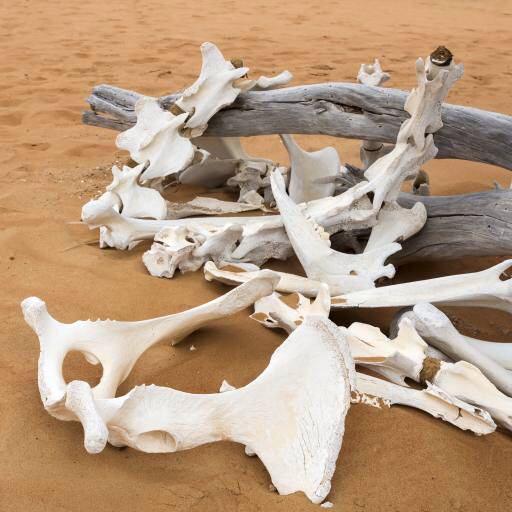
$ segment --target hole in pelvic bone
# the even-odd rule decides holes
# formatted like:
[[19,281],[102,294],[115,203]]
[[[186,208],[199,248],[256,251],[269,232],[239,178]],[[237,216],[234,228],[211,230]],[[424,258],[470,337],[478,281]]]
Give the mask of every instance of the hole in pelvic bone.
[[87,382],[91,387],[95,387],[99,382],[103,373],[103,368],[101,364],[92,354],[88,354],[77,351],[70,351],[66,356],[63,362],[63,367],[62,371],[65,382],[68,383],[74,380],[81,380]]
[[509,267],[509,268],[500,274],[499,278],[501,281],[505,281],[511,278],[512,276],[512,267]]
[[137,448],[145,452],[155,453],[176,452],[176,442],[173,436],[168,433],[168,432],[160,430],[155,430],[142,433],[135,437],[135,441]]
[[246,270],[242,268],[235,265],[229,264],[228,265],[222,266],[221,271],[227,271],[235,273],[239,273],[246,272]]

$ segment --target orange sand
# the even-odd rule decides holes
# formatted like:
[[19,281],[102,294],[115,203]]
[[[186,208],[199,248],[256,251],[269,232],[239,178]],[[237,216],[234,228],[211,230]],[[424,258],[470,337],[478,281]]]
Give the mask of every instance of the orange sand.
[[[105,82],[157,96],[193,82],[200,63],[199,46],[205,39],[216,43],[228,57],[243,56],[254,74],[278,72],[285,67],[294,73],[294,84],[354,80],[360,63],[378,57],[392,76],[389,86],[409,88],[414,84],[413,61],[445,43],[465,65],[466,73],[450,94],[449,101],[512,114],[510,91],[512,84],[512,5],[510,0],[420,1],[227,1],[174,2],[155,0],[116,2],[34,1],[4,2],[0,5],[0,91],[0,161],[3,177],[0,193],[0,230],[2,282],[0,301],[2,324],[0,363],[0,511],[186,511],[318,510],[303,495],[281,496],[268,491],[270,479],[259,459],[246,457],[240,444],[219,443],[172,455],[151,455],[109,447],[95,457],[84,452],[80,424],[56,421],[43,410],[37,388],[38,340],[22,319],[18,302],[32,294],[46,299],[50,312],[62,320],[103,317],[134,320],[179,311],[212,299],[229,288],[204,281],[201,271],[166,280],[149,277],[140,259],[147,244],[131,252],[102,251],[87,242],[97,235],[69,222],[79,220],[80,206],[110,181],[110,164],[127,156],[114,148],[114,132],[80,125],[80,113],[93,84]],[[480,439],[414,410],[398,407],[384,411],[360,405],[352,407],[329,499],[342,511],[502,511],[512,509],[512,440],[501,432]],[[249,382],[263,369],[284,336],[259,327],[244,313],[198,332],[176,348],[163,345],[146,352],[119,393],[139,383],[155,383],[193,392],[215,392],[224,377],[237,387]],[[475,163],[438,161],[427,165],[434,193],[463,192],[490,188],[494,179],[508,186],[511,172]],[[490,339],[511,340],[510,317],[490,310],[454,310],[464,332]],[[400,268],[400,280],[481,269],[498,261],[491,258]],[[339,312],[332,317],[339,325],[361,320],[386,327],[393,310]],[[246,141],[251,153],[286,161],[284,149],[275,136]],[[66,376],[94,381],[99,373],[79,356],[66,359]],[[358,142],[336,140],[342,160],[357,163]],[[330,139],[323,137],[297,137],[306,148],[316,148]],[[172,192],[172,200],[190,199],[191,191]],[[274,266],[299,271],[296,261]]]

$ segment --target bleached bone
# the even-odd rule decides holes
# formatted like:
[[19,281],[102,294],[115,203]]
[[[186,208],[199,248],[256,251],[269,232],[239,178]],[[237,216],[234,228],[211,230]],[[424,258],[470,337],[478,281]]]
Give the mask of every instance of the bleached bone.
[[215,198],[203,197],[198,196],[191,201],[184,203],[168,203],[167,216],[168,219],[176,219],[204,215],[213,215],[234,214],[254,210],[261,209],[265,210],[264,205],[260,206],[238,202],[224,201]]
[[244,84],[243,91],[251,90],[266,90],[275,88],[288,83],[293,77],[291,73],[287,70],[285,70],[280,73],[271,77],[263,76],[263,75],[254,80],[248,79]]
[[418,84],[416,88],[412,90],[407,99],[404,108],[412,116],[402,124],[397,137],[397,142],[393,150],[372,164],[365,172],[365,177],[369,182],[367,186],[362,188],[366,193],[374,191],[373,205],[378,210],[384,201],[392,202],[397,200],[401,183],[407,178],[416,175],[423,163],[437,155],[437,149],[434,144],[432,133],[440,129],[443,125],[441,119],[441,104],[449,88],[462,74],[462,65],[455,65],[452,61],[448,67],[436,66],[428,57],[426,65],[422,59],[416,60],[416,76]]
[[330,297],[327,285],[322,284],[315,300],[311,301],[300,293],[296,293],[287,297],[287,300],[295,302],[295,306],[289,306],[284,300],[283,296],[276,292],[273,293],[256,301],[254,305],[254,313],[249,317],[270,328],[281,328],[289,334],[303,323],[306,316],[310,315],[328,318],[330,310]]
[[237,159],[220,159],[212,158],[205,154],[203,159],[197,163],[193,163],[182,171],[178,177],[178,181],[183,184],[201,186],[209,188],[214,188],[222,186],[226,181],[236,173],[240,161]]
[[459,399],[487,410],[496,421],[499,424],[512,432],[512,398],[507,396],[499,391],[483,374],[477,367],[465,361],[459,361],[454,364],[443,362],[440,363],[440,368],[433,380],[433,383],[449,393]]
[[195,225],[192,220],[188,226],[166,227],[155,236],[155,241],[150,250],[145,252],[143,256],[143,261],[150,274],[154,276],[172,278],[177,267],[183,273],[189,271],[197,271],[206,261],[221,262],[230,256],[234,249],[236,244],[242,233],[243,227],[236,224],[229,224],[218,227],[201,224]]
[[371,234],[366,245],[364,252],[366,252],[383,247],[393,242],[401,242],[409,238],[421,230],[427,219],[427,212],[425,206],[419,202],[414,205],[411,209],[404,208],[394,201],[393,203],[385,203],[377,215],[377,223],[372,229]]
[[295,141],[291,135],[280,135],[289,156],[291,168],[291,175],[288,189],[291,199],[297,203],[307,202],[313,200],[334,195],[335,187],[334,182],[323,183],[322,179],[336,176],[340,169],[340,163],[337,151],[332,147],[326,147],[313,152],[308,152],[302,149]]
[[202,136],[191,140],[195,145],[205,150],[212,155],[213,158],[224,160],[244,160],[255,159],[254,157],[250,157],[245,151],[238,137],[214,137]]
[[241,91],[233,82],[247,74],[249,68],[243,67],[235,68],[231,62],[225,59],[219,49],[212,43],[206,42],[201,45],[202,63],[200,74],[197,80],[182,93],[176,104],[179,108],[190,114],[185,126],[190,129],[191,137],[198,137],[206,130],[209,119],[220,110],[233,102]]
[[357,77],[359,83],[366,85],[373,86],[380,86],[386,81],[390,79],[390,75],[382,70],[379,60],[375,57],[373,64],[361,64]]
[[[413,310],[403,315],[414,323],[416,329],[423,338],[456,361],[463,360],[468,362],[479,368],[485,376],[505,394],[512,396],[512,373],[494,359],[482,352],[467,341],[464,336],[459,333],[444,313],[429,303],[419,303],[414,306]],[[509,352],[512,352],[509,345]]]
[[398,404],[416,408],[424,411],[436,418],[440,418],[463,430],[470,430],[478,435],[490,434],[495,430],[496,426],[489,413],[482,409],[470,405],[450,395],[444,390],[428,382],[425,390],[419,390],[401,386],[364,374],[357,372],[356,387],[359,396],[352,400],[352,404],[362,401],[360,394],[374,396],[386,401],[389,405]]
[[268,163],[261,161],[241,161],[235,175],[227,180],[227,185],[231,187],[240,187],[240,192],[239,201],[245,201],[245,197],[252,192],[256,192],[264,186],[263,179],[269,168]]
[[[383,72],[378,59],[376,57],[373,64],[361,64],[357,77],[358,82],[365,85],[374,86],[380,86],[391,77],[387,72]],[[393,146],[385,145],[381,142],[369,140],[365,140],[361,143],[360,150],[360,156],[362,164],[362,168],[366,169],[371,166],[374,162],[392,150]]]
[[64,406],[66,386],[62,373],[62,364],[67,353],[74,350],[82,352],[90,363],[96,364],[100,362],[103,368],[103,373],[99,384],[92,390],[95,398],[106,398],[114,396],[119,384],[124,381],[142,353],[158,342],[170,338],[172,346],[207,322],[233,314],[247,307],[263,296],[270,294],[277,279],[272,272],[268,271],[257,278],[234,290],[210,302],[183,312],[162,317],[135,322],[128,322],[107,320],[87,321],[78,321],[71,324],[62,324],[47,313],[46,304],[40,299],[33,296],[22,301],[22,310],[26,321],[38,336],[41,350],[39,361],[38,383],[42,401],[46,409],[53,415],[62,419],[70,419]]
[[123,397],[93,400],[97,413],[109,430],[109,440],[116,445],[127,445],[138,450],[151,453],[174,452],[195,447],[212,441],[229,440],[251,447],[268,470],[273,484],[281,495],[303,491],[312,502],[320,504],[328,495],[343,437],[345,417],[350,405],[350,397],[355,381],[354,366],[343,336],[333,323],[322,317],[309,317],[274,353],[267,368],[252,382],[241,388],[222,393],[204,395],[185,393],[169,388],[154,386],[139,386]]
[[360,254],[344,254],[331,249],[328,235],[314,221],[306,219],[298,206],[286,194],[282,177],[279,173],[272,173],[271,178],[272,188],[287,234],[296,254],[304,269],[308,278],[332,285],[354,289],[353,287],[374,288],[374,281],[384,276],[391,278],[395,272],[393,265],[383,265],[386,259],[401,248],[400,244],[393,243],[369,252]]
[[157,178],[177,173],[189,165],[194,157],[195,148],[189,139],[181,135],[180,131],[188,116],[184,114],[175,116],[170,112],[163,110],[156,99],[148,97],[140,97],[135,106],[135,112],[137,116],[137,122],[135,126],[118,135],[116,141],[117,148],[128,150],[131,157],[136,163],[143,164],[149,161],[149,165],[139,178],[145,180]]
[[87,211],[90,207],[89,203],[93,201],[100,201],[105,205],[113,199],[112,205],[125,216],[129,217],[162,219],[166,218],[167,210],[167,205],[166,201],[157,190],[140,185],[138,180],[146,164],[141,164],[133,168],[124,165],[122,172],[115,164],[112,168],[113,182],[106,187],[106,191],[100,198],[91,201],[84,206],[86,218]]
[[331,299],[333,308],[362,307],[368,308],[381,307],[408,306],[422,302],[427,302],[444,305],[482,307],[493,308],[512,313],[512,292],[510,279],[503,281],[499,278],[512,266],[512,258],[483,271],[398,284],[344,294]]

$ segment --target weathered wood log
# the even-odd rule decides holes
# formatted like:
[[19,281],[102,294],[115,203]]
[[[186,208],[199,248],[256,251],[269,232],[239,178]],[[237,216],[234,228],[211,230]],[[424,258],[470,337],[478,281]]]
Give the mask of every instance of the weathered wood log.
[[[216,136],[244,136],[285,133],[318,134],[391,143],[395,142],[399,127],[408,115],[403,109],[407,93],[401,90],[346,83],[327,83],[263,91],[241,93],[233,104],[217,113],[210,121],[205,135]],[[454,158],[488,163],[512,170],[512,116],[456,105],[444,104],[442,116],[444,125],[434,136],[435,144],[439,149],[438,158]],[[135,123],[133,107],[140,94],[107,85],[94,86],[91,97],[86,98],[92,109],[83,113],[83,123],[123,131]],[[159,98],[161,105],[166,108],[177,99],[179,92]]]
[[400,193],[399,202],[402,206],[410,208],[416,201],[421,201],[427,209],[428,219],[423,229],[417,234],[404,242],[403,249],[392,258],[393,263],[402,264],[412,261],[431,260],[447,260],[465,257],[488,256],[505,256],[512,255],[512,189],[494,190],[450,196],[417,196],[405,193]]

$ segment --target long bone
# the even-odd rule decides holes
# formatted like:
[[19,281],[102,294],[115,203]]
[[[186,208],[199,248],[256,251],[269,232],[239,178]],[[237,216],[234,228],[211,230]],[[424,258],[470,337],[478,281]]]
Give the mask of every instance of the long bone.
[[504,368],[501,364],[472,345],[458,332],[445,314],[434,306],[427,303],[419,303],[414,306],[413,310],[406,313],[402,316],[411,320],[419,334],[427,341],[449,356],[455,361],[464,360],[479,368],[485,376],[505,394],[512,396],[512,372]]
[[261,209],[265,210],[265,206],[257,206],[239,202],[225,201],[214,198],[198,196],[194,199],[185,203],[168,203],[167,210],[167,219],[177,219],[196,216],[213,215],[233,214]]
[[503,281],[499,278],[512,264],[512,259],[500,263],[488,269],[478,272],[456,275],[386,286],[344,294],[331,298],[333,309],[353,307],[369,308],[380,307],[410,306],[422,302],[428,302],[443,305],[480,307],[493,308],[512,313],[512,292],[510,279]]
[[333,182],[321,183],[322,179],[336,176],[340,169],[340,163],[337,151],[332,147],[326,147],[314,152],[308,152],[302,149],[295,141],[291,135],[283,134],[280,136],[289,156],[291,168],[290,182],[288,188],[289,194],[293,201],[297,203],[307,202],[313,200],[334,195],[335,183]]
[[479,436],[495,432],[496,426],[489,413],[482,409],[475,407],[455,398],[442,389],[428,382],[427,388],[422,390],[405,387],[357,372],[356,385],[357,393],[356,398],[352,398],[352,403],[366,403],[367,395],[380,398],[388,405],[398,404],[416,408],[424,411],[436,418],[440,418],[463,430],[470,430]]
[[47,311],[45,302],[35,297],[30,297],[24,300],[21,305],[25,320],[39,337],[40,351],[38,382],[42,401],[46,409],[53,415],[62,419],[70,419],[63,404],[66,396],[66,385],[62,373],[62,364],[67,353],[74,350],[82,352],[90,363],[96,364],[100,362],[103,368],[103,373],[100,381],[93,391],[95,398],[108,398],[114,396],[118,386],[125,380],[141,354],[156,343],[168,339],[173,345],[179,342],[186,336],[208,322],[233,314],[244,309],[258,299],[271,293],[277,280],[270,270],[255,279],[210,302],[187,311],[162,317],[134,322],[105,320],[89,321],[78,321],[71,324],[64,324],[54,319]]
[[203,395],[186,393],[169,388],[154,386],[138,386],[123,397],[108,399],[93,399],[92,393],[87,394],[86,386],[73,384],[81,395],[84,406],[81,416],[86,448],[98,449],[104,439],[99,439],[105,425],[109,433],[109,441],[118,446],[126,445],[141,451],[152,453],[165,453],[188,449],[213,441],[230,440],[250,447],[266,467],[274,485],[281,495],[303,491],[313,503],[320,503],[327,497],[343,437],[345,417],[350,405],[350,398],[355,382],[355,370],[343,334],[326,318],[310,316],[273,354],[267,367],[256,379],[244,387],[227,392]]
[[393,265],[383,265],[386,259],[401,248],[400,244],[392,243],[369,252],[360,254],[346,254],[332,250],[327,236],[319,226],[306,218],[298,206],[289,198],[284,189],[284,182],[281,175],[274,172],[271,176],[272,188],[287,234],[296,254],[304,269],[308,278],[332,285],[339,285],[340,280],[347,281],[353,280],[368,288],[374,288],[374,281],[384,276],[391,278],[395,272]]

